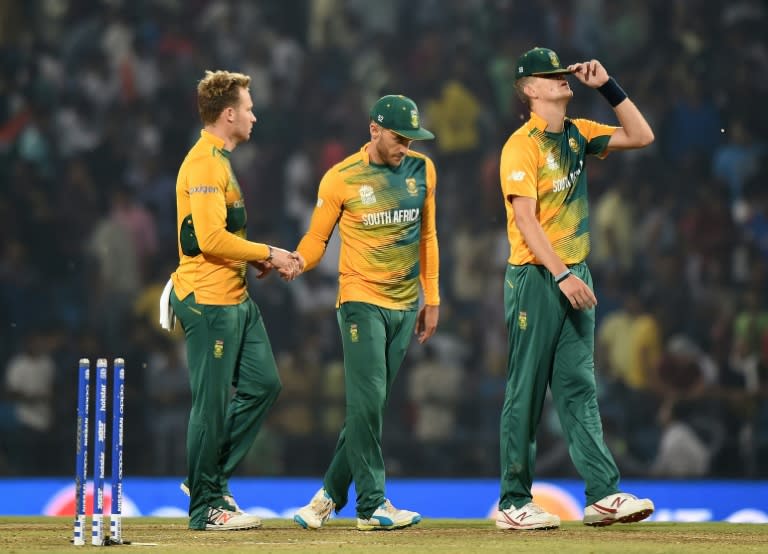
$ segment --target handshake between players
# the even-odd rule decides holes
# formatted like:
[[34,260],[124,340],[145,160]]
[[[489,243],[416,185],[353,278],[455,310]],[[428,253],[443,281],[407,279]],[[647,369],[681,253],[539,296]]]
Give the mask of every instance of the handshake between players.
[[250,262],[253,267],[257,270],[257,279],[264,279],[273,269],[277,270],[283,280],[290,281],[297,277],[304,271],[305,265],[305,260],[298,251],[290,252],[281,248],[270,246],[270,258],[266,260],[254,261]]

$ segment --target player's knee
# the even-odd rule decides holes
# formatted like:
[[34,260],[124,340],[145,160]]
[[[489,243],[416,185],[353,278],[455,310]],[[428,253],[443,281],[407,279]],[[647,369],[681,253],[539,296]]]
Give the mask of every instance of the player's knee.
[[382,399],[380,402],[370,398],[369,401],[348,407],[348,417],[353,419],[358,418],[365,422],[378,421],[382,416],[384,406],[384,402]]
[[[557,380],[559,384],[560,394],[566,394],[571,397],[577,397],[581,398],[594,397],[596,393],[596,385],[593,371],[584,370],[579,371],[573,371],[561,376],[561,378]],[[555,388],[558,384],[553,381]]]
[[263,385],[264,394],[272,398],[277,398],[281,391],[283,387],[278,375],[276,375],[271,379],[266,381]]
[[240,399],[240,401],[248,403],[258,403],[268,399],[274,401],[278,396],[282,389],[282,384],[278,376],[276,375],[272,378],[262,380],[249,386],[239,385],[235,396]]

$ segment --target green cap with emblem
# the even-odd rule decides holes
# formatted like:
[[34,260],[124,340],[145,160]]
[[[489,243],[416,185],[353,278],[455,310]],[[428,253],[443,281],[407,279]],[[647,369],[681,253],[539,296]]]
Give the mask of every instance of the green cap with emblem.
[[434,134],[420,126],[420,121],[418,109],[414,101],[402,95],[388,95],[379,99],[372,107],[370,113],[371,120],[381,126],[409,139],[416,140],[434,139]]
[[560,59],[554,51],[546,48],[536,47],[526,52],[518,58],[515,71],[515,80],[527,76],[539,76],[563,74],[568,74],[573,72],[561,65]]

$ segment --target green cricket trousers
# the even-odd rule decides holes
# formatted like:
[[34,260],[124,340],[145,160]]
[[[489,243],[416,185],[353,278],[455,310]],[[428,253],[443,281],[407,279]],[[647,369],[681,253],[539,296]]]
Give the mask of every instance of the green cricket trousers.
[[205,529],[208,507],[227,507],[222,497],[231,494],[228,488],[228,480],[253,443],[259,429],[282,387],[271,347],[258,307],[250,298],[237,305],[203,305],[195,302],[194,293],[190,294],[181,302],[174,292],[171,296],[172,306],[185,331],[192,398],[187,437],[188,482],[190,490],[189,525],[190,529]]
[[[508,265],[505,277],[504,294],[505,316],[509,343],[507,377],[500,429],[501,485],[499,509],[519,508],[531,501],[536,451],[536,434],[548,385],[551,392],[573,463],[584,480],[587,505],[618,491],[619,474],[618,469],[604,441],[596,394],[594,370],[594,344],[595,310],[574,310],[560,290],[551,273],[543,265]],[[581,263],[571,266],[569,270],[592,288],[592,279],[587,264]]]
[[346,396],[346,417],[333,457],[322,484],[340,511],[347,503],[350,483],[354,480],[357,495],[356,508],[358,518],[368,519],[385,499],[385,470],[381,446],[383,415],[390,391],[413,335],[417,314],[417,310],[392,310],[361,302],[345,302],[337,310],[337,318],[343,342]]

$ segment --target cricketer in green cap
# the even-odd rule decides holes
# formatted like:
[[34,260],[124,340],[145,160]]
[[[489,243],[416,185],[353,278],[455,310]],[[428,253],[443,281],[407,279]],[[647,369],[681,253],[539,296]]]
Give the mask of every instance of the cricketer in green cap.
[[515,80],[527,76],[541,76],[563,74],[570,74],[572,71],[562,66],[559,58],[553,50],[545,48],[537,47],[526,52],[518,58],[516,65]]
[[370,112],[371,121],[402,136],[412,140],[421,140],[434,139],[434,134],[420,126],[420,121],[418,109],[414,101],[402,95],[388,95],[379,99],[373,106]]

